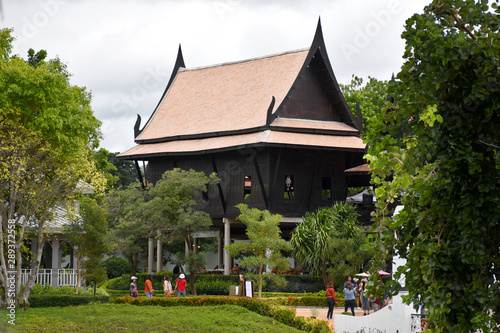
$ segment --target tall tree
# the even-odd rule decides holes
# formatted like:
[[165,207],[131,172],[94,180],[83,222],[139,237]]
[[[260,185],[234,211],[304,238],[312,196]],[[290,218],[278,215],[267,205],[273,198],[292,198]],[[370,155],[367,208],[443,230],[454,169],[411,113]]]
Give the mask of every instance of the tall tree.
[[116,170],[111,170],[110,173],[114,176],[118,177],[118,180],[115,185],[118,188],[127,188],[130,184],[138,182],[137,173],[135,166],[133,162],[128,160],[119,160],[116,156],[120,153],[109,153],[107,156],[109,162],[115,166]]
[[117,245],[115,251],[127,257],[131,264],[131,274],[135,275],[137,271],[139,259],[148,245],[148,238],[154,236],[146,225],[148,210],[147,203],[151,198],[150,187],[143,190],[140,184],[136,183],[130,185],[126,188],[114,189],[109,192],[104,200],[106,208],[110,217],[110,232],[113,243]]
[[72,220],[70,224],[64,228],[69,241],[75,246],[76,250],[78,279],[76,290],[76,294],[78,294],[82,278],[83,277],[90,281],[97,283],[106,279],[105,269],[98,266],[104,254],[109,252],[112,248],[108,235],[108,218],[106,210],[98,205],[93,199],[85,197],[80,198],[80,211],[72,213]]
[[357,221],[357,213],[354,207],[344,202],[337,202],[334,206],[321,208],[315,213],[307,213],[303,218],[303,222],[298,225],[294,230],[290,242],[293,247],[292,255],[302,264],[303,268],[311,274],[320,276],[325,284],[325,289],[330,279],[328,272],[328,267],[335,264],[334,259],[339,250],[337,247],[339,239],[351,239],[358,235],[360,231],[356,225]]
[[[277,268],[280,272],[289,268],[289,263],[287,259],[283,257],[281,251],[286,251],[291,250],[291,245],[281,237],[281,231],[279,227],[282,216],[278,214],[271,214],[268,210],[262,211],[255,208],[250,209],[246,204],[239,204],[236,206],[242,213],[236,218],[246,225],[246,233],[250,242],[236,242],[230,245],[225,246],[225,250],[233,257],[240,255],[243,257],[239,263],[240,267],[246,268],[257,272],[258,288],[258,298],[262,298],[263,277],[270,279],[279,284],[286,285],[286,280],[278,275],[272,274],[266,274],[263,276],[264,265],[267,269]],[[250,272],[249,275],[255,275]]]
[[[3,29],[0,33],[0,55],[0,119],[0,218],[1,222],[0,235],[0,285],[6,290],[15,289],[15,301],[25,305],[39,269],[44,241],[44,223],[52,217],[53,208],[56,203],[70,199],[78,193],[77,183],[82,180],[93,186],[95,193],[104,190],[105,181],[101,172],[97,171],[91,150],[97,147],[101,135],[99,129],[100,123],[94,116],[90,107],[90,94],[83,88],[71,85],[66,67],[59,59],[45,61],[34,67],[18,57],[10,57],[12,38],[10,29]],[[22,260],[21,249],[27,236],[36,239],[38,247],[31,264],[31,274],[21,295],[21,276]],[[10,293],[1,293],[0,302],[5,304]],[[11,230],[15,230],[15,241],[8,236],[12,235]],[[11,282],[13,274],[15,278],[15,288]],[[9,273],[15,270],[15,274]]]
[[195,273],[199,271],[200,266],[204,266],[204,256],[196,253],[193,247],[194,243],[194,233],[207,230],[212,223],[210,216],[206,213],[198,210],[198,206],[203,203],[202,193],[207,190],[206,186],[210,183],[215,183],[219,181],[215,174],[207,176],[202,172],[197,172],[193,170],[186,171],[177,168],[165,172],[162,177],[152,189],[152,198],[148,204],[148,222],[150,229],[162,240],[167,242],[172,239],[184,240],[188,249],[188,253],[185,259],[189,272],[189,280],[192,293],[196,296],[196,290],[194,281]]
[[353,75],[349,84],[340,84],[344,96],[349,107],[352,111],[356,111],[357,107],[360,109],[363,120],[363,134],[370,131],[370,124],[372,120],[385,106],[388,95],[388,81],[383,80],[381,81],[369,76],[368,81],[364,83],[363,79]]
[[[489,331],[500,323],[500,290],[499,273],[500,215],[498,211],[500,200],[500,86],[499,81],[500,45],[497,41],[500,31],[500,12],[496,1],[482,1],[434,0],[423,12],[408,19],[403,37],[406,41],[405,62],[390,90],[396,102],[381,115],[368,138],[370,145],[368,156],[373,172],[372,180],[376,186],[378,231],[383,235],[376,247],[384,246],[386,255],[394,249],[398,255],[408,260],[398,273],[405,273],[409,296],[407,300],[417,304],[424,303],[428,309],[428,319],[435,331],[460,332],[481,330]],[[405,208],[392,220],[392,204],[399,201]]]

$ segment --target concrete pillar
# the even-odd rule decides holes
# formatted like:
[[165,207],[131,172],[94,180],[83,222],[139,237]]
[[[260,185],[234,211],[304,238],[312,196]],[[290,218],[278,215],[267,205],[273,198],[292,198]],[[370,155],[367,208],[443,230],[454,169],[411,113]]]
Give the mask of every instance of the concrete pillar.
[[58,270],[60,267],[60,243],[58,239],[54,239],[51,241],[52,253],[51,258],[52,264],[51,269],[52,267],[52,284],[55,288],[59,286],[58,279]]
[[154,263],[154,240],[153,238],[149,238],[148,241],[148,274],[152,274],[153,267]]
[[157,273],[161,271],[162,269],[162,245],[160,239],[158,239],[157,242],[157,262],[156,271]]
[[[227,246],[231,244],[230,222],[228,218],[223,218],[224,228],[224,245]],[[224,275],[230,275],[232,267],[231,266],[231,256],[226,252],[228,251],[224,250]]]
[[218,243],[218,267],[221,268],[222,264],[223,266],[224,261],[223,236],[223,229],[221,228],[219,228]]

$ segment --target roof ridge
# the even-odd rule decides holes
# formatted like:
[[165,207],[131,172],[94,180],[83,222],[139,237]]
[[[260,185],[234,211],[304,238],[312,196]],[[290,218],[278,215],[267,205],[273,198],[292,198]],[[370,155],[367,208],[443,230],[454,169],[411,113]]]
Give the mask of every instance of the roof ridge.
[[350,127],[352,127],[345,123],[340,121],[330,120],[320,120],[314,119],[298,118],[282,117],[278,117],[273,121],[277,121],[279,119],[293,120],[309,122],[324,123],[335,123]]
[[309,51],[309,48],[301,48],[303,49],[299,49],[272,54],[263,56],[246,59],[242,60],[225,62],[211,65],[194,67],[190,68],[180,68],[179,71],[180,72],[194,71],[196,70],[212,68],[225,66],[243,63],[255,61],[284,55]]

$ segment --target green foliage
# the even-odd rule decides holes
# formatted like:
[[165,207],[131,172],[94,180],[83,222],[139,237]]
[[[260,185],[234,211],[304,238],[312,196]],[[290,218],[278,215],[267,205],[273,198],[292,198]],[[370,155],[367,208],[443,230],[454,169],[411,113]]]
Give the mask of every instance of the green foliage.
[[44,294],[74,294],[75,292],[75,288],[70,286],[54,287],[51,285],[47,285],[43,286],[39,284],[36,284],[32,287],[31,294],[37,295]]
[[353,112],[356,117],[357,106],[359,106],[363,119],[363,133],[370,131],[371,125],[370,125],[373,118],[384,109],[388,95],[388,81],[380,81],[372,77],[368,77],[368,82],[363,85],[363,79],[353,75],[350,83],[346,85],[340,84],[344,96],[349,107]]
[[[276,297],[280,295],[270,293],[268,292],[281,293],[293,293],[302,294],[307,293],[308,296],[325,296],[325,290],[322,281],[318,279],[311,279],[311,277],[306,275],[282,275],[287,282],[284,287],[279,287],[269,280],[263,287],[263,297]],[[196,287],[199,294],[214,295],[229,295],[229,286],[233,286],[238,285],[238,276],[234,275],[203,275],[197,274],[195,281]],[[128,294],[130,279],[130,275],[126,274],[120,278],[113,279],[103,285],[103,288],[110,292],[121,290],[126,292],[125,295]],[[155,290],[163,290],[162,283],[164,274],[152,275],[152,282]],[[139,290],[143,290],[145,280],[148,274],[146,273],[139,273],[137,282]],[[170,274],[172,282],[176,280],[177,276]],[[190,292],[189,286],[186,292]],[[185,276],[189,279],[189,274]]]
[[[293,247],[292,255],[302,264],[303,268],[311,274],[320,276],[323,281],[325,289],[332,277],[328,277],[328,266],[331,265],[335,270],[339,266],[343,267],[344,277],[349,274],[359,269],[359,266],[366,258],[362,251],[358,252],[359,256],[351,255],[354,250],[363,242],[363,235],[361,231],[357,226],[357,213],[354,207],[344,202],[339,202],[330,207],[325,207],[321,208],[315,213],[306,213],[301,224],[294,229],[290,242]],[[349,257],[345,256],[349,253]]]
[[111,188],[114,184],[118,182],[119,178],[114,174],[117,169],[110,161],[109,163],[108,157],[110,154],[106,149],[102,148],[97,151],[93,151],[93,158],[95,159],[96,163],[97,170],[101,171],[104,175],[106,179],[107,188]]
[[123,275],[130,272],[131,270],[131,266],[130,262],[120,257],[114,256],[111,257],[101,262],[100,265],[103,266],[106,270],[108,278],[111,279],[122,276]]
[[[131,306],[127,304],[94,303],[88,305],[75,307],[34,308],[27,311],[16,311],[16,327],[6,327],[8,333],[18,332],[35,333],[66,332],[83,332],[106,333],[112,331],[124,331],[132,333],[141,333],[145,331],[152,332],[192,332],[204,333],[225,331],[234,333],[257,332],[277,333],[298,332],[293,328],[282,324],[268,317],[261,316],[240,306],[232,305],[208,306],[192,309],[182,306],[169,308],[146,306]],[[7,317],[7,311],[0,309],[0,316]],[[310,326],[315,327],[315,322],[309,322]],[[195,317],[191,310],[196,310]],[[329,332],[325,330],[321,332]]]
[[131,259],[131,274],[136,274],[140,251],[146,249],[148,245],[148,238],[153,236],[150,230],[145,227],[146,221],[145,217],[148,211],[147,203],[151,199],[150,186],[143,191],[139,183],[134,183],[123,189],[111,190],[105,198],[104,203],[110,217],[110,226],[111,240],[116,246],[116,251]]
[[120,153],[116,152],[114,153],[109,153],[107,156],[107,160],[114,165],[115,169],[109,171],[112,175],[118,178],[118,179],[115,185],[118,188],[126,188],[130,185],[138,182],[137,173],[134,162],[127,160],[119,160],[116,156]]
[[29,300],[30,307],[34,308],[45,307],[59,307],[72,306],[83,305],[95,302],[105,303],[109,302],[109,296],[93,295],[79,295],[57,294],[39,294],[35,295],[30,295]]
[[159,239],[168,242],[174,240],[185,240],[188,250],[188,254],[184,257],[190,273],[189,283],[192,291],[196,296],[196,289],[194,281],[194,274],[199,271],[200,266],[204,266],[205,260],[204,256],[196,254],[194,250],[194,233],[207,230],[212,224],[210,216],[205,212],[198,210],[198,206],[203,203],[202,194],[206,189],[207,184],[216,184],[219,180],[214,173],[207,177],[203,172],[191,170],[188,171],[177,168],[165,172],[162,177],[151,190],[151,195],[152,199],[147,203],[147,209],[146,216],[148,229],[155,233]]
[[[67,234],[69,240],[76,248],[76,252],[78,263],[78,282],[80,282],[82,276],[86,278],[87,282],[91,282],[98,283],[106,280],[106,269],[100,265],[103,255],[111,250],[112,246],[109,240],[108,233],[108,222],[107,211],[98,205],[95,200],[87,197],[82,197],[80,201],[80,215],[73,216],[71,223],[64,228]],[[81,275],[84,269],[86,274]],[[75,293],[78,293],[78,287]]]
[[236,279],[227,280],[217,279],[218,278],[213,279],[209,279],[203,278],[205,279],[197,279],[195,283],[196,289],[198,294],[203,295],[229,295],[229,290],[230,286],[233,286],[237,284]]
[[108,292],[104,289],[100,287],[99,287],[94,290],[94,288],[89,288],[84,292],[80,294],[85,295],[94,295],[94,291],[95,293],[95,295],[104,296],[110,296]]
[[[499,11],[497,1],[479,1],[434,1],[420,13],[408,19],[403,37],[406,41],[405,62],[395,82],[389,85],[395,102],[375,120],[367,139],[370,145],[367,157],[373,170],[372,181],[376,188],[378,210],[375,216],[378,224],[375,230],[380,237],[374,241],[374,248],[386,250],[380,255],[390,255],[392,251],[408,261],[396,274],[405,273],[409,296],[407,300],[417,304],[424,303],[428,309],[428,319],[436,331],[487,331],[500,323],[498,316],[488,317],[487,312],[500,313],[499,269],[500,217],[498,210],[500,199],[500,90],[499,78],[500,58],[500,44],[496,42],[499,34]],[[399,202],[405,207],[396,218],[391,219],[393,206]]]
[[[92,156],[93,150],[98,147],[101,136],[100,129],[101,122],[96,119],[90,106],[91,96],[85,88],[71,85],[66,65],[58,59],[45,60],[46,52],[32,53],[32,64],[18,57],[10,57],[13,40],[10,29],[1,29],[0,34],[0,142],[0,203],[0,215],[2,223],[2,230],[6,230],[8,220],[14,220],[18,227],[15,239],[14,251],[17,259],[15,264],[22,268],[21,248],[27,232],[38,238],[38,245],[42,245],[45,221],[51,220],[56,202],[60,205],[78,196],[81,189],[77,184],[88,183],[96,194],[104,191],[105,181],[103,173],[98,169]],[[25,302],[34,283],[35,269],[20,297],[21,302]],[[0,284],[5,287],[8,269],[2,259]],[[5,256],[6,233],[0,239],[0,256]],[[20,274],[16,280],[16,293],[19,295],[21,285]],[[33,262],[39,262],[41,253],[36,253]]]
[[242,213],[236,218],[246,225],[246,233],[250,242],[236,242],[230,245],[225,246],[225,250],[233,257],[242,255],[239,266],[253,271],[257,271],[257,274],[249,274],[253,279],[257,279],[258,283],[258,294],[260,299],[262,294],[263,278],[272,279],[276,285],[286,285],[286,281],[280,275],[269,274],[263,275],[262,272],[265,267],[272,269],[276,267],[279,271],[283,271],[289,268],[289,263],[286,258],[282,256],[281,251],[286,251],[291,249],[291,245],[281,237],[281,231],[279,227],[282,216],[278,214],[273,215],[268,210],[262,211],[255,208],[250,209],[246,204],[240,204],[236,206]]
[[46,58],[47,54],[48,53],[44,50],[37,51],[36,55],[34,50],[30,48],[28,51],[28,58],[27,63],[32,66],[34,67],[38,67],[40,65],[45,63],[44,60]]

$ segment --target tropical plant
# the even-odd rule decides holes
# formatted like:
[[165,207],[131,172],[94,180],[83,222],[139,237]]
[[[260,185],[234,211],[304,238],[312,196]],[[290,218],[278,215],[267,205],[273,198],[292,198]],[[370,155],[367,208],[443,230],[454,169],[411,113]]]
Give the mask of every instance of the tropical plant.
[[271,214],[268,210],[262,211],[255,208],[250,209],[246,204],[239,204],[236,206],[240,211],[241,214],[236,218],[246,225],[246,233],[250,242],[236,242],[223,248],[233,257],[241,254],[242,258],[239,263],[240,267],[247,268],[251,271],[256,271],[256,274],[250,273],[246,274],[256,277],[258,282],[258,295],[260,300],[262,297],[263,278],[270,279],[276,284],[281,285],[285,285],[287,281],[278,275],[272,274],[262,274],[265,268],[270,269],[277,268],[280,272],[289,268],[289,263],[287,259],[282,256],[281,251],[291,250],[291,246],[288,242],[281,238],[281,231],[279,227],[282,216],[278,214]]
[[335,240],[347,239],[351,239],[359,235],[359,229],[356,224],[357,222],[357,213],[354,207],[347,203],[343,202],[337,202],[331,207],[325,207],[321,208],[315,213],[307,213],[303,218],[303,222],[298,225],[294,230],[290,242],[293,247],[292,254],[310,274],[319,275],[324,282],[325,288],[330,280],[328,273],[328,266],[337,264],[333,260],[340,249],[336,247],[339,244]]

